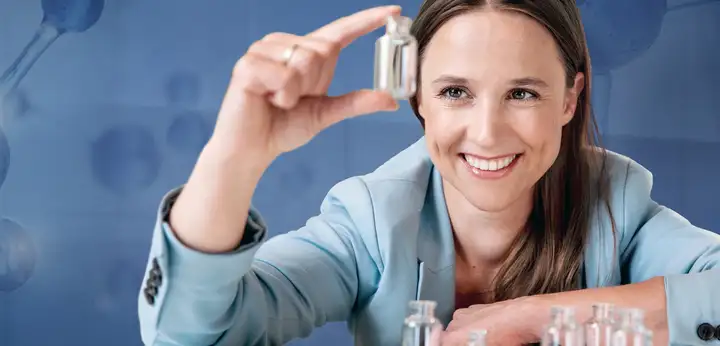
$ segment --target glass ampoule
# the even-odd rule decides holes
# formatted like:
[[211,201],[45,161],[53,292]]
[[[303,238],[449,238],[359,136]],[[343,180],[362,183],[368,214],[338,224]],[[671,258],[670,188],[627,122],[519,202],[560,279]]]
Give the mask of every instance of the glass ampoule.
[[604,303],[597,303],[592,305],[592,316],[583,324],[585,345],[588,346],[612,346],[611,342],[614,325],[614,307],[612,304]]
[[386,33],[376,41],[375,50],[374,81],[374,89],[387,92],[397,99],[408,99],[415,94],[417,87],[417,71],[418,49],[417,40],[410,34],[411,19],[403,16],[392,16],[387,19]]
[[623,309],[616,309],[615,320],[615,326],[612,338],[612,346],[652,346],[652,333],[644,324],[645,315],[643,310],[634,308],[627,308]]
[[541,341],[541,346],[583,346],[583,337],[582,328],[577,324],[575,309],[572,307],[565,307],[557,306],[551,308],[551,319],[549,325],[544,329]]
[[433,301],[428,301],[418,300],[409,302],[409,312],[404,321],[402,336],[402,346],[437,346],[442,329],[442,325],[439,320],[435,317],[435,310],[437,303]]
[[486,344],[487,330],[482,329],[484,330],[476,330],[472,331],[469,333],[467,346],[486,346]]

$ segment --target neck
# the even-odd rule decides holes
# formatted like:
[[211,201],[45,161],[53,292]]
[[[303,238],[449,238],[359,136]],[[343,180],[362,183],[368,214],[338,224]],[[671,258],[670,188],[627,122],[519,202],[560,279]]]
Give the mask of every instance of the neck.
[[528,192],[526,196],[521,197],[506,208],[495,211],[482,210],[475,206],[450,184],[444,181],[444,192],[447,208],[454,234],[457,258],[472,267],[498,267],[506,257],[512,244],[518,235],[525,231],[528,218],[532,209],[532,192]]

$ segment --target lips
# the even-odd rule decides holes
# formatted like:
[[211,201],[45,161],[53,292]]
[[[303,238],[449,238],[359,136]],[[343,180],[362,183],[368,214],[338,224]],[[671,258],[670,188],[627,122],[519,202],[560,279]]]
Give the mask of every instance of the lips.
[[479,170],[483,171],[487,171],[491,172],[500,171],[506,168],[512,164],[519,156],[518,154],[515,154],[489,159],[482,158],[468,154],[463,154],[463,157],[468,164],[472,167]]

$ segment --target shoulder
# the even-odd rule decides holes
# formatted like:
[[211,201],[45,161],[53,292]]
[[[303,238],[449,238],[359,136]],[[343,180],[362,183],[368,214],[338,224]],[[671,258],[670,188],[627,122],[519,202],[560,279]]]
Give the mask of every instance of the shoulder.
[[[708,230],[695,226],[687,219],[673,210],[652,200],[653,177],[650,171],[634,160],[616,153],[608,152],[605,162],[610,183],[610,207],[612,218],[607,217],[603,220],[606,224],[611,220],[615,222],[617,233],[616,239],[608,244],[615,244],[618,251],[616,255],[622,268],[616,268],[623,282],[639,282],[652,277],[703,271],[718,266],[720,259],[720,236]],[[595,239],[609,238],[611,233],[604,228],[594,228],[595,232],[602,230]],[[606,248],[604,252],[608,255],[612,253],[612,249]],[[596,248],[604,245],[595,243]],[[607,216],[607,208],[603,208],[604,212]]]
[[[612,215],[608,215],[607,208],[602,206],[601,214],[606,215],[605,221],[614,221],[616,228],[619,233],[620,248],[623,249],[630,245],[631,241],[640,239],[637,233],[643,230],[655,232],[656,234],[673,230],[691,230],[696,233],[701,231],[692,225],[686,218],[667,207],[661,205],[652,199],[653,177],[651,171],[632,159],[623,155],[608,151],[605,161],[606,172],[609,184],[609,191],[608,198]],[[702,231],[703,235],[708,232]]]
[[387,161],[371,173],[346,179],[335,185],[328,194],[329,200],[337,200],[350,206],[361,204],[363,209],[388,210],[390,214],[401,214],[406,211],[415,210],[422,205],[428,186],[433,166],[426,148],[424,137],[413,144]]
[[637,208],[641,208],[650,201],[651,192],[653,187],[653,177],[651,172],[639,163],[628,157],[621,154],[606,150],[605,167],[609,184],[609,196],[611,199],[611,204],[617,206],[632,206]]
[[425,139],[423,137],[387,161],[370,174],[359,177],[369,185],[384,184],[405,184],[414,185],[419,188],[424,189],[427,185],[433,165],[428,153]]
[[365,245],[382,258],[394,242],[394,238],[410,239],[415,237],[420,227],[420,219],[433,169],[433,165],[429,157],[424,139],[421,139],[387,161],[371,173],[346,179],[335,185],[328,193],[321,206],[321,214],[325,218],[342,218],[356,236],[362,238]]
[[629,157],[608,150],[605,152],[604,167],[608,185],[608,200],[613,219],[619,231],[625,234],[627,230],[638,226],[652,214],[657,205],[651,198],[651,194],[653,186],[653,177],[651,172],[639,163]]

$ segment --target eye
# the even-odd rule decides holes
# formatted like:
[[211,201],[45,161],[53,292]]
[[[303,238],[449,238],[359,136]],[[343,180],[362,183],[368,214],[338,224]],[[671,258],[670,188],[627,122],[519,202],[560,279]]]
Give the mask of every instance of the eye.
[[466,97],[467,96],[467,92],[461,88],[457,87],[447,87],[442,90],[439,95],[443,98],[448,99],[453,101],[456,100],[460,99],[465,96]]
[[525,89],[515,89],[510,92],[509,97],[514,100],[524,101],[528,101],[533,100],[537,98],[537,94],[529,90]]

